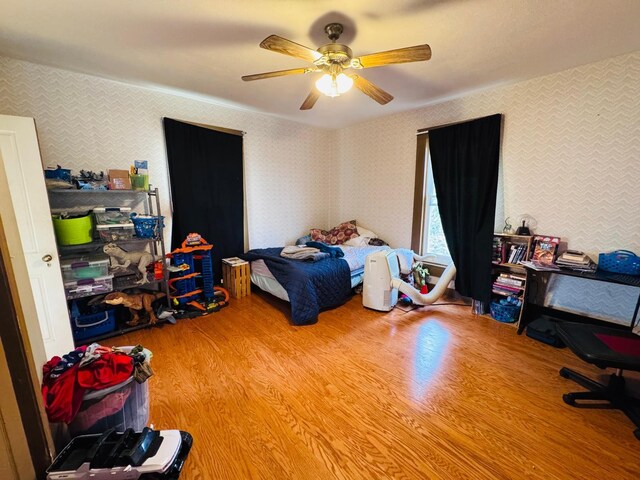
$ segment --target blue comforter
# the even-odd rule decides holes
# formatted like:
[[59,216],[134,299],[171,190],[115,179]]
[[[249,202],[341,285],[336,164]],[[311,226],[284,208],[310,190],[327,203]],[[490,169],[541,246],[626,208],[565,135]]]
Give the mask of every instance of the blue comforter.
[[320,309],[335,307],[344,303],[351,295],[350,269],[348,263],[340,258],[330,258],[316,262],[305,262],[298,260],[287,259],[280,256],[281,248],[252,249],[241,257],[249,261],[262,259],[279,283],[283,286],[287,293],[291,304],[292,320],[293,325],[307,325],[316,323]]

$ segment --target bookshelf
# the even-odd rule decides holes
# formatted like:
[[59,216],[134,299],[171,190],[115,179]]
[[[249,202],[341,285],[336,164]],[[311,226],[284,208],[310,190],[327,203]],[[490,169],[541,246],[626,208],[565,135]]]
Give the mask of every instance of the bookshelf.
[[[532,236],[517,235],[496,233],[493,238],[492,277],[492,301],[498,301],[511,295],[515,295],[524,303],[525,294],[527,283],[527,272],[524,266],[516,262],[523,260],[529,260],[532,254]],[[514,325],[518,325],[522,312],[521,308],[518,318]]]

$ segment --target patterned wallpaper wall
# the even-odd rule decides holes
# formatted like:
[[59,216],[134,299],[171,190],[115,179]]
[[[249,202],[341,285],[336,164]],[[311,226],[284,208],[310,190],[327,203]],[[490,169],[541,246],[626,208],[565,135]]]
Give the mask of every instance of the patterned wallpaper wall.
[[165,116],[245,131],[245,171],[249,246],[253,248],[277,245],[292,241],[311,226],[328,227],[337,222],[354,218],[396,246],[409,246],[415,159],[416,129],[498,113],[504,113],[501,176],[504,193],[498,201],[497,223],[501,229],[503,217],[529,213],[539,221],[538,232],[563,236],[573,247],[591,252],[623,248],[640,251],[640,189],[636,188],[640,172],[640,51],[509,86],[499,87],[439,104],[381,118],[336,131],[318,129],[262,114],[7,58],[0,57],[0,113],[35,117],[45,164],[62,164],[77,169],[127,168],[135,158],[151,161],[151,182],[162,190],[163,210],[168,211],[168,181],[161,118]]
[[337,133],[340,157],[338,194],[340,200],[332,205],[332,224],[342,219],[355,218],[396,246],[409,246],[410,242],[416,143],[415,132],[419,129],[499,113],[504,113],[501,170],[504,197],[499,199],[498,228],[502,229],[502,218],[527,213],[538,220],[537,232],[562,236],[574,248],[590,252],[627,248],[640,253],[640,124],[640,51],[512,85],[500,87],[408,112],[384,117],[344,129]]
[[0,57],[0,114],[35,117],[45,166],[60,164],[73,169],[102,170],[109,168],[127,168],[137,159],[147,159],[150,163],[150,182],[161,190],[163,212],[169,212],[168,181],[165,145],[161,120],[163,116],[244,131],[244,157],[249,247],[254,248],[280,245],[294,240],[312,226],[328,227],[331,196],[326,193],[332,188],[332,180],[326,173],[335,161],[332,131],[310,127],[266,115],[90,76]]

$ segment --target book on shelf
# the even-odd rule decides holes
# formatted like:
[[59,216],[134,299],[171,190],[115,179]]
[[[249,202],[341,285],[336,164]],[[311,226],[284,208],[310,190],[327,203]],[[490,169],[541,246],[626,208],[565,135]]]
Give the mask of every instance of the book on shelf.
[[494,283],[492,287],[493,289],[497,289],[497,290],[509,292],[516,293],[516,294],[522,291],[524,289],[521,287],[517,287]]
[[496,283],[518,287],[521,287],[524,283],[524,281],[519,279],[507,277],[505,276],[501,276],[496,279]]
[[515,245],[511,245],[510,250],[509,258],[507,263],[513,264],[517,264],[519,261],[524,259],[527,250],[527,246],[522,244],[518,245],[513,244]]
[[563,268],[581,272],[593,272],[597,269],[597,265],[592,260],[589,256],[580,252],[582,255],[569,254],[565,251],[556,261],[556,265]]
[[571,250],[567,250],[558,258],[560,258],[568,262],[584,263],[588,263],[590,259],[585,253],[581,251]]
[[524,266],[532,269],[538,271],[559,271],[560,267],[553,263],[545,264],[547,263],[542,263],[536,260],[531,260],[529,261],[520,261],[519,263]]
[[535,235],[533,238],[533,254],[530,260],[543,264],[549,265],[554,263],[554,262],[560,241],[560,237],[547,236],[543,235]]
[[511,292],[500,291],[495,289],[494,289],[493,288],[492,293],[504,296],[511,296],[515,294]]
[[227,257],[229,258],[224,258],[223,257],[222,262],[228,265],[233,266],[245,264],[249,263],[248,262],[238,257]]
[[496,277],[492,285],[492,292],[496,294],[507,296],[511,295],[520,296],[523,294],[526,277],[521,275],[506,273],[502,273]]

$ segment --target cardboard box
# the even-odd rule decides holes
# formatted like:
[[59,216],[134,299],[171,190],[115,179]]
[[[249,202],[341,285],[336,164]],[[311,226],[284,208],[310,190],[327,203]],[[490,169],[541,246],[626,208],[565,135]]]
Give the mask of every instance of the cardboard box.
[[131,184],[128,170],[108,170],[109,184],[109,189],[114,190],[131,190]]

